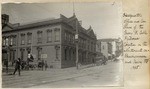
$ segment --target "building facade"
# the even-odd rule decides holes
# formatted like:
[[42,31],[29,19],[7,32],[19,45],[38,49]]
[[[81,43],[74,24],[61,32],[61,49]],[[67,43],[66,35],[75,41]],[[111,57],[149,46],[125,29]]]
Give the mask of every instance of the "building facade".
[[97,42],[97,48],[98,50],[97,51],[108,59],[111,59],[113,57],[111,56],[115,56],[118,57],[122,52],[122,47],[123,49],[122,45],[123,47],[122,42],[120,38],[118,39],[99,39]]
[[[74,14],[72,17],[68,18],[60,14],[60,18],[46,21],[38,22],[30,24],[24,25],[11,25],[12,27],[7,26],[3,28],[2,35],[2,56],[3,56],[2,60],[4,60],[8,59],[10,65],[12,64],[13,66],[13,61],[19,57],[20,58],[25,61],[27,60],[29,54],[32,54],[34,58],[34,61],[43,60],[47,61],[48,67],[55,68],[62,68],[71,67],[76,65],[76,47],[77,41],[79,47],[78,51],[79,53],[78,57],[79,59],[79,63],[84,64],[92,63],[92,60],[95,58],[96,54],[96,40],[97,40],[92,28],[91,27],[88,29],[84,29],[80,24],[78,20]],[[77,31],[78,28],[78,40],[75,39],[75,35]]]

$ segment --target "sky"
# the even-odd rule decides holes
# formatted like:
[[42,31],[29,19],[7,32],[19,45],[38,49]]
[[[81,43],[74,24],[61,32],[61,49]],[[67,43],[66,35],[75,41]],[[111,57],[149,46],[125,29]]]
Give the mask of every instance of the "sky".
[[[14,24],[15,23],[20,23],[21,25],[36,22],[49,20],[48,19],[60,18],[60,14],[62,14],[67,17],[69,17],[73,16],[73,13],[75,13],[78,20],[82,21],[82,26],[86,29],[87,29],[91,26],[93,29],[97,37],[97,39],[110,38],[122,38],[121,16],[121,8],[119,4],[115,3],[100,3],[95,2],[91,3],[84,3],[86,2],[78,3],[71,3],[67,2],[69,3],[26,3],[16,4],[12,3],[2,4],[2,14],[8,14],[10,17],[10,23]],[[73,8],[74,7],[74,10]]]

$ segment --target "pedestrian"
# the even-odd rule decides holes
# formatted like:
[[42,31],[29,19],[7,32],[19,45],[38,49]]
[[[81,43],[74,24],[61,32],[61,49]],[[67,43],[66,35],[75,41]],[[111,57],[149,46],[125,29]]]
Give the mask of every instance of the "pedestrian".
[[27,58],[26,67],[27,65],[27,70],[29,70],[30,66],[29,67],[30,62],[30,58]]
[[47,66],[47,61],[45,61],[44,65],[45,67],[45,71],[47,69],[48,65]]
[[16,61],[15,68],[15,70],[13,74],[14,76],[17,70],[18,70],[19,75],[20,77],[20,72],[21,60],[19,57]]
[[4,64],[6,67],[6,73],[8,73],[8,61],[9,60],[5,59]]
[[94,67],[95,65],[95,59],[93,57],[92,61]]
[[107,61],[107,58],[104,56],[103,64],[106,65]]
[[43,71],[44,64],[44,60],[42,60],[41,65]]
[[24,70],[25,66],[25,62],[23,61],[21,61],[21,69]]
[[30,58],[30,62],[31,60],[33,63],[34,58],[31,54]]

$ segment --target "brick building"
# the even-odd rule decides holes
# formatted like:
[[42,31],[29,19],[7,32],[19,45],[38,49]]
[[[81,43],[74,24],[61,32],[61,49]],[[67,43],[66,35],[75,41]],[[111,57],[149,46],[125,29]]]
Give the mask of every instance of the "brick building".
[[8,59],[9,63],[12,64],[14,60],[18,58],[19,56],[22,60],[26,61],[28,56],[28,54],[32,54],[34,58],[34,61],[42,60],[46,60],[49,67],[56,68],[63,68],[75,66],[76,56],[76,41],[75,39],[76,29],[78,29],[79,37],[78,41],[79,49],[79,63],[84,64],[88,64],[93,62],[91,61],[95,58],[96,54],[96,40],[97,40],[92,28],[86,29],[83,28],[78,20],[74,14],[72,17],[68,18],[60,14],[60,18],[56,19],[39,22],[23,25],[15,24],[11,24],[4,27],[2,31],[2,56],[3,56],[2,60],[4,60]]

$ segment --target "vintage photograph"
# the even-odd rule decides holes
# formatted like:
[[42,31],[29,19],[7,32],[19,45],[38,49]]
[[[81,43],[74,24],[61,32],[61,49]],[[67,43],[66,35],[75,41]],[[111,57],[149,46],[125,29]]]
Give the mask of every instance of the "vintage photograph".
[[53,3],[3,3],[2,6],[1,18],[2,24],[2,65],[2,87],[5,88],[69,88],[92,87],[102,87],[119,86],[123,86],[123,41],[122,36],[123,36],[121,16],[121,5],[116,2],[61,2]]

